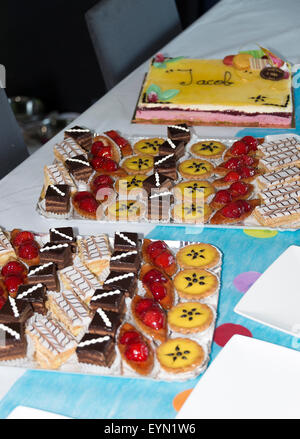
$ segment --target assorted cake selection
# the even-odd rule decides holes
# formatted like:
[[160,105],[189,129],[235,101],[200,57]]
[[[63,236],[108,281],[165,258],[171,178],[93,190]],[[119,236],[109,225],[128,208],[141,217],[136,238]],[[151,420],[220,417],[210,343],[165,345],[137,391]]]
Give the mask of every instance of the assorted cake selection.
[[293,124],[293,98],[291,65],[264,48],[258,50],[242,51],[236,54],[227,56],[223,59],[191,59],[183,57],[176,57],[172,58],[159,54],[153,58],[143,84],[132,122],[141,123],[164,124],[215,125],[249,126],[290,128]]
[[[44,184],[38,204],[38,211],[48,218],[79,218],[103,221],[133,221],[138,222],[204,224],[227,226],[236,225],[297,228],[300,219],[299,192],[300,138],[295,134],[282,134],[260,138],[245,136],[240,139],[198,139],[187,124],[167,126],[167,137],[135,138],[129,141],[113,130],[100,135],[83,128],[75,127],[80,133],[81,146],[66,132],[65,139],[54,146],[55,163],[44,168]],[[85,251],[83,242],[80,251]],[[88,138],[83,142],[84,135]],[[47,257],[46,251],[43,258]]]
[[52,227],[47,234],[36,234],[26,230],[0,231],[0,330],[2,338],[0,349],[0,360],[5,364],[27,367],[65,370],[78,372],[130,376],[142,375],[156,379],[188,379],[201,373],[207,365],[216,317],[222,260],[222,255],[219,249],[208,243],[186,243],[175,241],[171,244],[160,240],[155,241],[144,239],[135,232],[116,232],[111,238],[104,234],[84,237],[76,235],[72,227]]

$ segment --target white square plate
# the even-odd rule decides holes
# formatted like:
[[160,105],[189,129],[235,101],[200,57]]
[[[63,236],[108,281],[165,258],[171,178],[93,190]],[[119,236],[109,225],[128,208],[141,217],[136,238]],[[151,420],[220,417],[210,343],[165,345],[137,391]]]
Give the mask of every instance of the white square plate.
[[8,415],[6,419],[70,419],[70,418],[54,413],[42,410],[32,408],[24,406],[17,406],[12,412]]
[[300,419],[299,395],[300,389],[299,371],[300,367],[300,352],[252,338],[239,335],[234,335],[221,351],[205,372],[178,414],[176,419]]
[[291,245],[280,255],[247,291],[234,309],[235,312],[248,318],[295,336],[299,338],[300,332],[300,246]]

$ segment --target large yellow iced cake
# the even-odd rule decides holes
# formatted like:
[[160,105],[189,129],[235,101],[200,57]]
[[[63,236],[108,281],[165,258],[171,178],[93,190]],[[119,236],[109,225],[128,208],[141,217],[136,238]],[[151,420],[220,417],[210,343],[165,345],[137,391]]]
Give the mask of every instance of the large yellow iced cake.
[[267,58],[255,58],[247,53],[225,58],[226,59],[208,60],[180,58],[163,58],[160,62],[152,61],[144,82],[135,113],[134,122],[153,123],[185,123],[197,125],[219,125],[281,127],[288,128],[292,126],[293,110],[291,67],[286,62],[282,68],[272,65]]

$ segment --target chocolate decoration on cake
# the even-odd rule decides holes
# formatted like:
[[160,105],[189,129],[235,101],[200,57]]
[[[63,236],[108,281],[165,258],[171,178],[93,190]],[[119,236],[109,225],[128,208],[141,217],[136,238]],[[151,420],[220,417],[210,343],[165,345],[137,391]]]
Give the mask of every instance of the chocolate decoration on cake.
[[176,160],[180,159],[185,153],[185,142],[181,141],[172,140],[168,138],[160,147],[159,150],[159,155],[162,156],[168,155],[170,154],[174,154]]
[[18,301],[15,299],[9,296],[7,300],[1,309],[0,316],[0,323],[6,324],[9,323],[24,323],[33,314],[31,306],[27,303],[22,301]]
[[18,294],[16,298],[17,304],[20,300],[30,304],[33,310],[33,312],[37,312],[42,314],[46,314],[47,310],[45,305],[47,297],[46,294],[46,287],[42,283],[38,283],[35,285],[23,285],[19,286],[18,290]]
[[67,243],[61,244],[56,244],[48,242],[40,249],[40,263],[54,262],[59,270],[71,265],[73,262],[71,246]]
[[127,297],[132,297],[136,291],[137,285],[137,278],[135,273],[131,272],[127,273],[123,273],[116,271],[111,271],[109,275],[103,284],[103,289],[107,290],[107,291],[115,288],[120,290],[124,292]]
[[92,364],[100,366],[109,367],[113,364],[116,354],[115,343],[113,339],[109,336],[100,337],[94,334],[90,333],[86,333],[78,345],[76,349],[77,358],[79,362],[83,363]]
[[185,144],[189,142],[191,137],[190,132],[190,130],[186,124],[179,124],[177,125],[169,125],[167,128],[167,134],[170,139],[174,141],[183,141]]
[[27,342],[24,336],[24,323],[5,323],[7,324],[0,323],[0,341],[1,339],[0,348],[0,360],[11,360],[19,358],[25,357],[27,353]]
[[117,250],[125,250],[123,251],[129,250],[138,249],[139,245],[138,233],[125,232],[121,232],[117,231],[116,233],[115,231],[114,242],[114,249]]
[[59,227],[54,227],[49,230],[50,240],[51,243],[61,244],[62,243],[69,243],[71,246],[73,252],[75,253],[76,251],[76,236],[74,236],[74,232],[72,227],[63,227],[57,228]]
[[69,212],[70,208],[70,199],[71,193],[70,186],[66,185],[49,185],[46,192],[45,197],[45,207],[47,212],[59,214],[65,214]]
[[121,323],[121,316],[117,313],[109,311],[105,311],[100,307],[98,307],[95,312],[94,316],[87,330],[91,333],[101,335],[109,335],[114,338],[117,330]]
[[131,271],[137,273],[140,267],[141,262],[141,258],[139,253],[136,249],[131,251],[114,251],[111,257],[110,262],[110,270],[114,271],[127,272]]
[[125,295],[121,290],[115,289],[108,291],[101,289],[97,289],[89,304],[90,309],[95,311],[100,307],[105,311],[110,311],[115,312],[120,314],[124,314],[126,308],[125,301]]
[[83,155],[79,155],[74,157],[66,159],[65,164],[69,172],[74,178],[75,180],[80,181],[87,183],[90,177],[93,173],[93,169],[90,164],[86,157]]
[[34,285],[38,283],[44,284],[48,290],[59,291],[60,288],[58,279],[56,265],[51,261],[46,263],[29,267],[28,271],[27,280],[28,285]]
[[148,195],[150,195],[154,193],[162,192],[171,190],[173,186],[173,181],[165,175],[162,174],[158,172],[155,172],[155,173],[151,175],[144,180],[143,184],[143,188],[147,191]]
[[277,67],[264,67],[260,72],[260,76],[264,79],[269,80],[276,81],[284,79],[284,71],[281,69]]
[[72,138],[75,141],[83,148],[88,152],[92,149],[91,148],[93,141],[93,137],[92,133],[89,129],[78,126],[74,126],[64,131],[64,138],[68,137]]
[[172,179],[172,180],[176,180],[177,179],[177,175],[176,162],[174,153],[169,155],[154,157],[154,171],[162,174]]

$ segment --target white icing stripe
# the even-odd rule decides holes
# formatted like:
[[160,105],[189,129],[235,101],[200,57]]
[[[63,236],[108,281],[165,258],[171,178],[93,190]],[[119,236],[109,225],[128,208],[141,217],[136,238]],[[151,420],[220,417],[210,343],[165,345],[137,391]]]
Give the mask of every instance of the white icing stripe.
[[7,326],[3,324],[0,324],[0,329],[1,329],[6,332],[7,332],[17,339],[18,341],[20,338],[20,334],[13,330]]
[[119,255],[113,256],[112,255],[111,260],[118,260],[138,253],[135,249],[134,251],[125,252]]
[[80,132],[90,132],[90,130],[89,129],[79,128],[75,129],[77,128],[71,128],[65,131],[68,133],[72,133],[75,132],[73,133]]
[[158,171],[157,173],[156,171],[155,176],[156,183],[155,183],[158,188],[160,185],[160,177]]
[[16,303],[15,299],[10,296],[9,297],[10,305],[11,305],[15,318],[18,318],[20,315],[18,309],[16,305]]
[[162,192],[154,194],[149,197],[151,199],[155,198],[169,195],[170,195],[171,197],[172,193],[168,191],[164,192]]
[[63,192],[54,185],[52,184],[49,186],[59,194],[59,195],[64,196],[65,196],[65,193]]
[[38,289],[44,286],[40,283],[39,283],[35,285],[30,288],[17,296],[17,299],[23,299],[21,298],[25,297],[33,292]]
[[128,238],[127,236],[120,232],[115,232],[118,236],[130,244],[130,245],[135,246],[136,246],[136,243]]
[[168,138],[167,141],[171,147],[172,149],[176,149],[176,145],[172,142],[172,140]]
[[95,301],[102,298],[107,297],[118,294],[118,295],[122,293],[121,292],[120,290],[113,290],[115,291],[111,291],[103,293],[96,295],[91,298],[91,301]]
[[102,343],[109,340],[111,338],[108,336],[103,336],[105,337],[101,337],[89,340],[84,341],[79,343],[78,346],[78,347],[82,347],[87,346],[92,344],[101,343]]
[[134,273],[128,273],[118,276],[112,278],[105,281],[104,284],[109,284],[123,279],[127,279],[126,278],[134,276]]
[[172,128],[173,128],[184,131],[189,132],[189,129],[181,126],[175,125],[170,125],[167,127]]
[[35,274],[40,271],[54,264],[53,262],[49,262],[47,263],[42,264],[44,265],[39,266],[34,269],[29,268],[28,276],[33,276],[31,275]]
[[69,162],[69,161],[73,162],[80,163],[86,166],[90,166],[91,165],[87,162],[89,161],[85,161],[78,159],[73,158],[69,158],[65,161]]
[[174,156],[174,154],[171,154],[167,155],[163,157],[159,160],[155,162],[155,166],[159,165],[170,158]]
[[112,324],[107,315],[101,308],[98,308],[96,312],[97,312],[104,322],[107,327],[112,327]]
[[56,234],[71,241],[73,240],[73,237],[67,235],[61,232],[54,228],[51,228],[50,230],[51,232]]
[[58,249],[67,247],[70,245],[66,243],[63,244],[56,244],[51,246],[47,246],[40,249],[40,252],[44,252],[45,251]]

